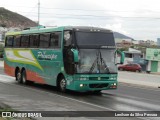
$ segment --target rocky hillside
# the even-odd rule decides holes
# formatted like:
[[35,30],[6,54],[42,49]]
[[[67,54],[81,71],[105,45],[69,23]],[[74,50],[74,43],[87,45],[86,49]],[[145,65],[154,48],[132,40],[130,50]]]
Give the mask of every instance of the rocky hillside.
[[23,28],[36,26],[37,24],[31,20],[17,13],[12,12],[2,7],[0,7],[0,27],[5,27],[9,28],[10,27],[14,27]]

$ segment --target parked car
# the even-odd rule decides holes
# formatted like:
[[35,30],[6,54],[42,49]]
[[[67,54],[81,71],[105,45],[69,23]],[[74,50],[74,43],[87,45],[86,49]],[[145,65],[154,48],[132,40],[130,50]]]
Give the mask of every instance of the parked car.
[[142,69],[140,65],[135,63],[129,63],[131,64],[127,64],[118,66],[118,70],[124,71],[122,70],[128,71],[141,72]]

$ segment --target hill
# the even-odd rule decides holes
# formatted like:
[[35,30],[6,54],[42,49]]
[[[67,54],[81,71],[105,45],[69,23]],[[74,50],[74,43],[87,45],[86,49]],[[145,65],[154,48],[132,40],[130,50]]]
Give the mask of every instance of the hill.
[[120,33],[116,32],[114,32],[114,37],[120,39],[130,39],[134,40],[134,39],[130,37]]
[[36,26],[37,24],[33,21],[17,13],[13,12],[10,11],[2,7],[0,7],[0,27],[8,27],[6,28],[12,27],[16,27],[23,28]]

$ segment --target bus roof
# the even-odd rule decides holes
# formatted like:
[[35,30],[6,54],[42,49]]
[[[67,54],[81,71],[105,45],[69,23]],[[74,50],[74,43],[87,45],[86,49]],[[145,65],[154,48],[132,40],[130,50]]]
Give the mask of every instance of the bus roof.
[[99,31],[104,32],[112,33],[112,31],[107,29],[96,27],[82,26],[62,26],[60,27],[46,28],[33,27],[25,30],[20,31],[8,32],[7,31],[6,35],[15,35],[24,34],[39,33],[49,32],[58,31],[69,30],[73,30],[73,29],[77,31],[90,31],[94,32],[98,31],[99,33]]

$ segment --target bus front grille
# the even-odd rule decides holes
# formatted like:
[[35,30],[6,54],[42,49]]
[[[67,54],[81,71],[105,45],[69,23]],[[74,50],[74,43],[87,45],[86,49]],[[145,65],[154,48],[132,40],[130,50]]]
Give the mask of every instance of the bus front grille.
[[103,84],[105,83],[101,84],[89,84],[89,87],[92,88],[103,88],[108,86],[108,83]]
[[110,78],[108,77],[89,77],[89,80],[108,80]]

